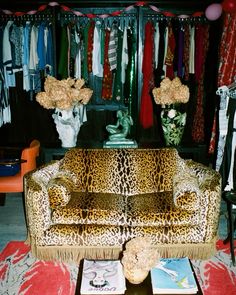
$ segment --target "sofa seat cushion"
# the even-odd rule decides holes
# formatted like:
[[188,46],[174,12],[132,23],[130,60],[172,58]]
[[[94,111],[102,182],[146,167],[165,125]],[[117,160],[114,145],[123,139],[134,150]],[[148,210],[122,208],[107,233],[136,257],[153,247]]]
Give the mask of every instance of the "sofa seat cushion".
[[199,224],[200,210],[196,211],[188,211],[175,207],[173,200],[173,194],[170,190],[169,192],[165,192],[142,194],[126,197],[122,195],[105,193],[90,193],[76,192],[72,193],[71,198],[67,205],[59,208],[59,207],[52,210],[52,220],[53,224],[75,224],[108,225],[133,226],[165,227],[172,226],[191,226]]
[[126,225],[126,197],[118,194],[104,193],[75,192],[72,192],[70,200],[66,206],[54,208],[52,211],[52,220],[53,224],[86,224],[119,225]]
[[59,224],[50,226],[50,228],[44,231],[44,235],[38,236],[36,237],[38,246],[55,246],[61,245],[65,246],[101,247],[102,250],[107,246],[122,246],[123,245],[132,238],[145,236],[151,238],[153,244],[176,244],[197,243],[204,243],[205,229],[203,225],[193,226],[192,227],[186,226],[155,227],[128,227],[118,226],[96,225],[65,225]]
[[192,211],[187,211],[176,207],[173,201],[173,191],[167,191],[163,192],[136,195],[134,196],[130,196],[127,200],[127,225],[132,226],[166,227],[173,226],[194,226],[200,223],[200,210]]
[[44,235],[36,237],[38,246],[44,246],[42,245],[52,246],[57,245],[80,246],[85,246],[101,247],[101,251],[107,246],[122,246],[125,242],[131,238],[129,228],[125,228],[121,226],[94,225],[65,225],[60,224],[56,225],[52,225],[49,229],[44,232]]

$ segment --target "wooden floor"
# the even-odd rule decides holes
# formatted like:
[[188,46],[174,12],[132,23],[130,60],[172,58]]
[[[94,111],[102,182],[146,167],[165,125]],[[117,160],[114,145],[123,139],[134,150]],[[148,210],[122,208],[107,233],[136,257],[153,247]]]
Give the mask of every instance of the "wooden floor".
[[[18,193],[8,194],[7,193],[4,206],[0,206],[0,252],[9,241],[18,240],[25,240],[27,235],[24,210],[22,194]],[[224,203],[222,203],[221,213],[220,218],[219,229],[218,234],[220,239],[225,239],[227,235],[227,216],[226,207]]]

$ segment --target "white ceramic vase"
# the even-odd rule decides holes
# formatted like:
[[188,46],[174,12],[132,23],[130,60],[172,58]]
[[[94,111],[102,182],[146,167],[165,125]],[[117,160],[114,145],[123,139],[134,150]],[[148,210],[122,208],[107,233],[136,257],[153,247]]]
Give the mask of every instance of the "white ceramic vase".
[[76,105],[70,109],[66,110],[64,110],[56,108],[55,112],[52,116],[54,120],[58,134],[62,144],[62,147],[67,148],[75,147],[77,142],[77,138],[80,128],[84,121],[81,115],[81,111],[84,107],[84,105],[80,104],[82,105]]

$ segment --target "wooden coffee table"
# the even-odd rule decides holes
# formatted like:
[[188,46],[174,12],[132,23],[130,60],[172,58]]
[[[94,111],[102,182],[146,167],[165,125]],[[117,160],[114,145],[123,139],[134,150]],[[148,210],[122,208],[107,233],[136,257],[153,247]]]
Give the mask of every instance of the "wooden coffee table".
[[[152,295],[152,289],[151,280],[150,271],[149,274],[147,278],[140,284],[136,285],[129,283],[126,279],[126,290],[125,295]],[[80,295],[80,290],[82,275],[82,267],[83,263],[81,262],[79,267],[79,271],[78,276],[76,288],[75,295]],[[194,269],[193,271],[197,284],[198,288],[198,292],[194,294],[199,295],[203,295],[201,288],[194,272]]]

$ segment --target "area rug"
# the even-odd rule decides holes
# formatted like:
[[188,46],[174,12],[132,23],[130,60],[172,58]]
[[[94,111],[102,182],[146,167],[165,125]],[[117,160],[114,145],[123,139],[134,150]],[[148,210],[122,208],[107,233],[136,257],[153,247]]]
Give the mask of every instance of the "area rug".
[[[72,265],[47,261],[41,261],[32,257],[29,246],[22,242],[14,242],[9,242],[0,255],[0,295],[74,295],[75,292],[78,269],[77,265]],[[232,265],[229,248],[229,244],[224,245],[220,239],[217,243],[217,251],[216,255],[205,261],[196,260],[192,260],[193,267],[204,295],[236,295],[236,267]]]
[[72,265],[47,261],[40,261],[33,257],[30,251],[30,247],[23,242],[17,241],[9,242],[0,255],[0,294],[3,295],[66,295],[74,295],[77,277],[78,269],[77,265]]
[[222,239],[217,242],[217,251],[216,255],[212,257],[208,260],[192,260],[193,267],[202,290],[204,295],[236,295],[236,266],[233,266],[230,253],[230,248],[229,243],[224,245]]

